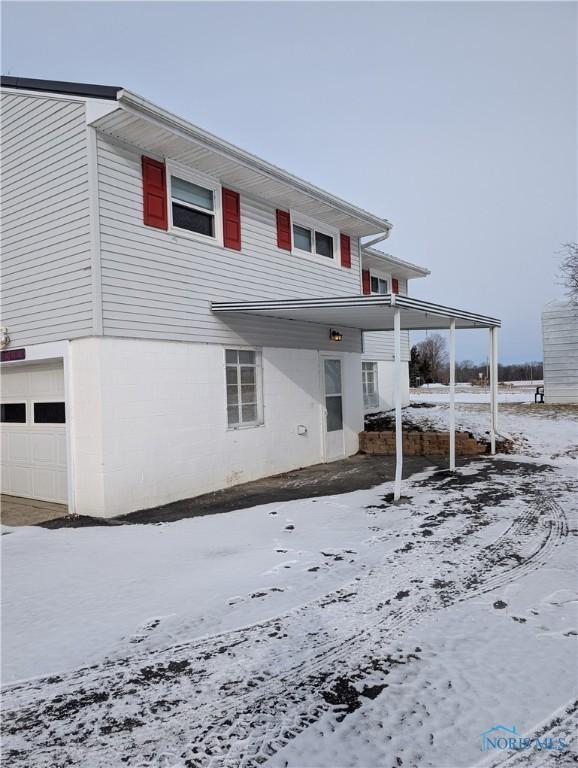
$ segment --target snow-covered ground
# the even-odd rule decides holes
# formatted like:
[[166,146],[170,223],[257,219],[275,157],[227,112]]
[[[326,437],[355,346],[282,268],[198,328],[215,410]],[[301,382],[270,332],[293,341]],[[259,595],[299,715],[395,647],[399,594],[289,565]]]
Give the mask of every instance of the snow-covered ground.
[[[3,609],[4,757],[8,764],[30,768],[150,766],[157,768],[227,768],[263,765],[292,768],[408,768],[454,768],[502,762],[512,751],[481,752],[481,733],[497,725],[516,727],[519,734],[563,736],[569,743],[576,734],[575,709],[569,704],[577,692],[577,600],[576,445],[578,414],[569,410],[507,404],[501,409],[500,427],[515,438],[516,455],[472,461],[454,475],[429,471],[405,483],[403,504],[388,503],[389,485],[342,495],[280,503],[166,524],[50,530],[35,528],[3,529]],[[457,408],[457,427],[480,434],[488,428],[487,405],[462,401]],[[432,408],[408,408],[410,418],[439,425],[447,423],[447,405],[441,401]],[[533,766],[554,753],[533,748],[509,758]],[[553,765],[566,765],[576,753],[570,745]]]
[[[533,403],[536,387],[520,381],[509,386],[501,385],[498,390],[498,403]],[[416,402],[449,403],[449,386],[441,384],[430,384],[411,390],[411,401]],[[469,384],[456,384],[457,399],[461,402],[476,403],[489,403],[489,389],[485,387],[475,387]]]
[[[530,457],[575,467],[578,456],[578,410],[569,409],[560,411],[555,407],[510,403],[502,403],[499,408],[498,421],[498,429],[501,434],[514,440],[517,458]],[[472,401],[462,394],[458,394],[456,405],[456,428],[471,432],[476,436],[489,438],[490,418],[488,398]],[[414,421],[423,427],[431,424],[434,429],[447,430],[449,422],[449,408],[446,399],[432,400],[412,395],[411,400],[413,404],[426,403],[432,406],[427,408],[409,408],[404,410],[404,421]]]
[[[34,527],[15,529],[4,540],[4,682],[65,671],[128,653],[139,642],[155,648],[258,622],[280,611],[289,610],[341,586],[359,573],[360,563],[369,568],[383,555],[368,527],[376,514],[364,508],[379,500],[384,491],[371,490],[324,498],[293,501],[165,524],[50,530]],[[404,515],[396,509],[388,518],[389,527],[403,526]]]

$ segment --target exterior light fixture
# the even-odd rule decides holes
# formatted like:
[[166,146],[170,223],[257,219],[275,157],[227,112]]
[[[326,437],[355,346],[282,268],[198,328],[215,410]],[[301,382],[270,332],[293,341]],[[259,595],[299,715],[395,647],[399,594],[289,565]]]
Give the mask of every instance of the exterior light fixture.
[[331,341],[336,342],[341,342],[343,338],[343,336],[341,332],[337,330],[331,328],[329,336]]
[[10,337],[8,334],[8,329],[2,325],[0,328],[0,349],[5,349],[9,345],[10,341]]

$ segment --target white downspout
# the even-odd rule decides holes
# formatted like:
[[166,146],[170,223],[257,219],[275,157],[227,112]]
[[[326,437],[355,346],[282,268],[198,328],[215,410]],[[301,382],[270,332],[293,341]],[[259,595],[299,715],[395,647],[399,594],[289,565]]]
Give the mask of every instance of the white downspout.
[[390,233],[390,229],[388,229],[382,234],[376,237],[368,242],[362,244],[360,239],[360,244],[363,248],[367,248],[371,247],[376,244],[385,240],[389,237]]

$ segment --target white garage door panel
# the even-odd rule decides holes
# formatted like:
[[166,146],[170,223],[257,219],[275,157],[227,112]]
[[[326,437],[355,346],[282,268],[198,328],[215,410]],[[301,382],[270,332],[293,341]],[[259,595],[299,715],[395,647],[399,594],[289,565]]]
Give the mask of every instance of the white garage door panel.
[[2,398],[8,400],[16,400],[20,398],[29,399],[50,399],[54,396],[58,399],[62,399],[64,395],[64,380],[62,363],[52,362],[51,363],[18,365],[2,368]]
[[3,453],[2,462],[6,461],[10,464],[14,463],[23,464],[27,464],[31,462],[31,449],[29,436],[24,430],[20,431],[10,425],[3,425]]
[[43,430],[42,434],[31,432],[30,437],[32,452],[32,463],[36,465],[58,465],[57,454],[57,445],[60,436],[54,433]]
[[63,370],[61,366],[60,370],[56,369],[52,370],[46,370],[42,376],[32,376],[28,378],[29,392],[29,397],[37,399],[49,399],[53,396],[59,397],[63,397]]
[[3,477],[2,491],[17,496],[32,497],[32,479],[31,474],[26,468],[12,467],[3,467],[2,479]]
[[32,495],[33,498],[48,500],[53,499],[66,498],[66,474],[52,469],[42,469],[36,468],[32,475],[33,482]]
[[55,476],[56,482],[56,498],[66,501],[67,497],[67,474],[66,470],[57,472]]
[[53,362],[42,364],[25,364],[2,369],[2,402],[25,402],[27,407],[27,424],[2,424],[2,492],[7,494],[63,503],[67,502],[66,424],[33,424],[33,401],[55,402],[64,401],[64,380],[62,363]]
[[[63,467],[66,469],[67,464],[66,443],[66,434],[64,430],[60,435],[57,436],[55,452],[58,467]],[[66,476],[66,471],[64,473]]]

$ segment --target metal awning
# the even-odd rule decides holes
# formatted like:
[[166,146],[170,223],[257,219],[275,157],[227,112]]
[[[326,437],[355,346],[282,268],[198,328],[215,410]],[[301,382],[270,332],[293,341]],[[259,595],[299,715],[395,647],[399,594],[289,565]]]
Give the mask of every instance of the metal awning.
[[326,298],[266,300],[231,302],[216,301],[211,303],[212,312],[219,314],[245,314],[304,321],[337,327],[356,328],[362,331],[393,331],[394,341],[394,386],[396,453],[396,467],[394,489],[394,500],[400,500],[403,462],[401,376],[401,330],[447,330],[449,335],[449,467],[452,472],[455,468],[455,329],[489,329],[490,353],[490,433],[491,453],[495,455],[498,417],[497,387],[498,383],[497,340],[497,331],[501,324],[500,320],[468,311],[448,307],[397,294]]
[[401,330],[425,330],[448,329],[451,319],[455,321],[455,329],[486,328],[498,328],[501,324],[498,319],[397,294],[383,294],[325,298],[242,301],[213,301],[210,306],[215,313],[238,313],[264,316],[358,329],[366,331],[393,331],[396,309],[400,310]]

